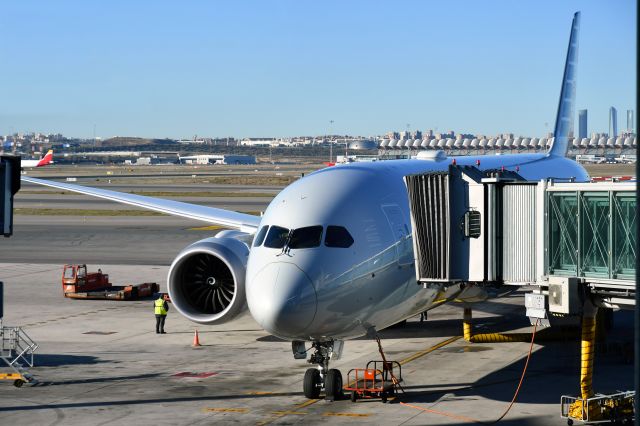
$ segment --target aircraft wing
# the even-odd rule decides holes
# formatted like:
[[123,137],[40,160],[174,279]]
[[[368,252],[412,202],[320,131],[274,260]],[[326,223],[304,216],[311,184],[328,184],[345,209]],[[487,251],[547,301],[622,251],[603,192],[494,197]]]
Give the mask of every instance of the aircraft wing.
[[22,176],[21,181],[84,194],[155,211],[170,215],[188,218],[239,230],[248,233],[255,233],[262,218],[252,215],[233,211],[169,200],[114,191],[64,183]]

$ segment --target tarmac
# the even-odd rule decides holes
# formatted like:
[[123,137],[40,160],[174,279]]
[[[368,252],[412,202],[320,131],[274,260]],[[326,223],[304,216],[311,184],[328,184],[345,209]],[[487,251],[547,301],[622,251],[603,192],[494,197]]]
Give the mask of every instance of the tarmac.
[[[426,323],[413,318],[406,325],[381,332],[386,358],[403,362],[402,370],[404,394],[386,405],[377,400],[342,401],[308,400],[302,395],[302,377],[309,364],[292,358],[291,344],[268,334],[247,314],[222,326],[198,326],[170,310],[164,335],[156,335],[152,301],[119,302],[64,299],[60,283],[62,270],[61,263],[1,263],[0,270],[5,286],[5,325],[21,326],[39,345],[32,372],[41,383],[16,389],[10,382],[0,382],[0,417],[3,424],[76,425],[98,424],[181,425],[218,424],[317,424],[321,423],[423,425],[467,424],[466,417],[488,422],[497,418],[508,407],[520,377],[529,347],[529,343],[471,344],[461,339],[462,305],[446,305],[430,311]],[[560,417],[560,395],[578,393],[579,343],[577,339],[536,345],[517,401],[501,424],[524,425],[566,425]],[[474,318],[478,330],[527,331],[521,293],[474,306]],[[632,389],[632,365],[625,361],[622,350],[613,349],[597,354],[594,385],[597,390]],[[93,264],[90,269],[102,268],[114,284],[156,281],[165,288],[167,265]],[[369,360],[380,359],[375,342],[363,338],[346,342],[343,357],[332,364],[346,376],[351,368],[364,368]],[[621,312],[616,314],[616,327],[610,341],[621,341],[633,335],[631,316]],[[198,329],[202,348],[191,348],[194,330]],[[424,409],[437,410],[438,414],[403,405],[399,401]],[[128,249],[119,250],[124,261],[128,256]]]
[[[291,344],[268,334],[257,325],[248,312],[227,324],[212,326],[195,325],[170,309],[165,335],[157,335],[151,300],[127,302],[64,299],[60,282],[63,263],[88,263],[90,270],[102,269],[115,285],[154,281],[165,291],[168,265],[184,246],[216,233],[196,222],[167,217],[16,216],[14,236],[0,241],[0,278],[5,284],[4,326],[21,326],[39,345],[32,372],[40,383],[16,388],[8,381],[0,381],[0,424],[90,425],[325,424],[458,425],[495,420],[506,410],[516,390],[530,347],[530,343],[472,344],[462,340],[462,305],[452,303],[431,310],[425,323],[414,317],[404,325],[380,332],[387,359],[401,361],[404,393],[386,405],[377,400],[307,400],[302,393],[302,377],[310,364],[292,357]],[[560,418],[560,395],[579,393],[579,338],[534,344],[529,366],[515,403],[500,425],[566,425],[566,420]],[[633,389],[633,367],[624,346],[633,339],[632,312],[615,312],[614,327],[596,355],[594,389],[600,392]],[[477,331],[532,331],[524,315],[523,293],[518,293],[472,306]],[[346,342],[342,358],[331,364],[346,376],[351,368],[364,368],[369,360],[380,359],[375,341],[362,338]],[[191,346],[197,328],[202,346],[196,349]]]

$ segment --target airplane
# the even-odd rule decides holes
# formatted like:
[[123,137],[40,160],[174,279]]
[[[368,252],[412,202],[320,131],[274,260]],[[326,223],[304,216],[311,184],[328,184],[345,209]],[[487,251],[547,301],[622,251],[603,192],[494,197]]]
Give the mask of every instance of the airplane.
[[45,166],[53,163],[53,150],[49,149],[46,155],[37,160],[21,160],[21,168],[32,168]]
[[269,333],[291,342],[294,359],[307,359],[318,367],[306,369],[303,382],[304,395],[315,400],[323,390],[328,399],[340,396],[343,378],[339,370],[330,368],[330,361],[340,358],[345,340],[365,336],[374,336],[376,332],[440,305],[442,298],[473,301],[479,286],[452,286],[444,291],[417,285],[412,241],[410,213],[405,176],[428,172],[446,172],[453,161],[460,166],[476,166],[480,171],[516,170],[524,179],[534,181],[550,178],[588,182],[590,177],[582,166],[566,157],[574,112],[576,73],[580,11],[573,18],[556,119],[554,142],[547,153],[447,157],[443,154],[430,159],[408,159],[344,164],[321,169],[298,180],[285,188],[275,197],[261,217],[215,208],[26,177],[23,181],[71,191],[230,228],[188,246],[179,253],[170,266],[167,282],[170,297],[177,311],[190,320],[202,324],[218,324],[232,320],[248,308],[254,319]]

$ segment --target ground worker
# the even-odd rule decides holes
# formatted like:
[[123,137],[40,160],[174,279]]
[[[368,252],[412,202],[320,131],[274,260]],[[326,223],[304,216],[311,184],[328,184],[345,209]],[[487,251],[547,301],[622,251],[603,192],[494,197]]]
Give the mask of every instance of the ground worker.
[[154,302],[154,311],[156,319],[156,334],[166,334],[164,330],[164,326],[167,313],[169,309],[168,302],[168,295],[161,293],[158,298]]

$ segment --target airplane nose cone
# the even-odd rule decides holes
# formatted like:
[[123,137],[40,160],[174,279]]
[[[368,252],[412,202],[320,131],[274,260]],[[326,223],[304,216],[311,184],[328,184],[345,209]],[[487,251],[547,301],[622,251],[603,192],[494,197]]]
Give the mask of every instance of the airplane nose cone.
[[308,277],[302,270],[292,263],[277,262],[269,264],[254,276],[248,284],[247,293],[247,300],[250,312],[256,321],[266,330],[274,334],[284,337],[304,337],[303,332],[311,323],[315,317],[317,306],[317,299],[314,287]]

